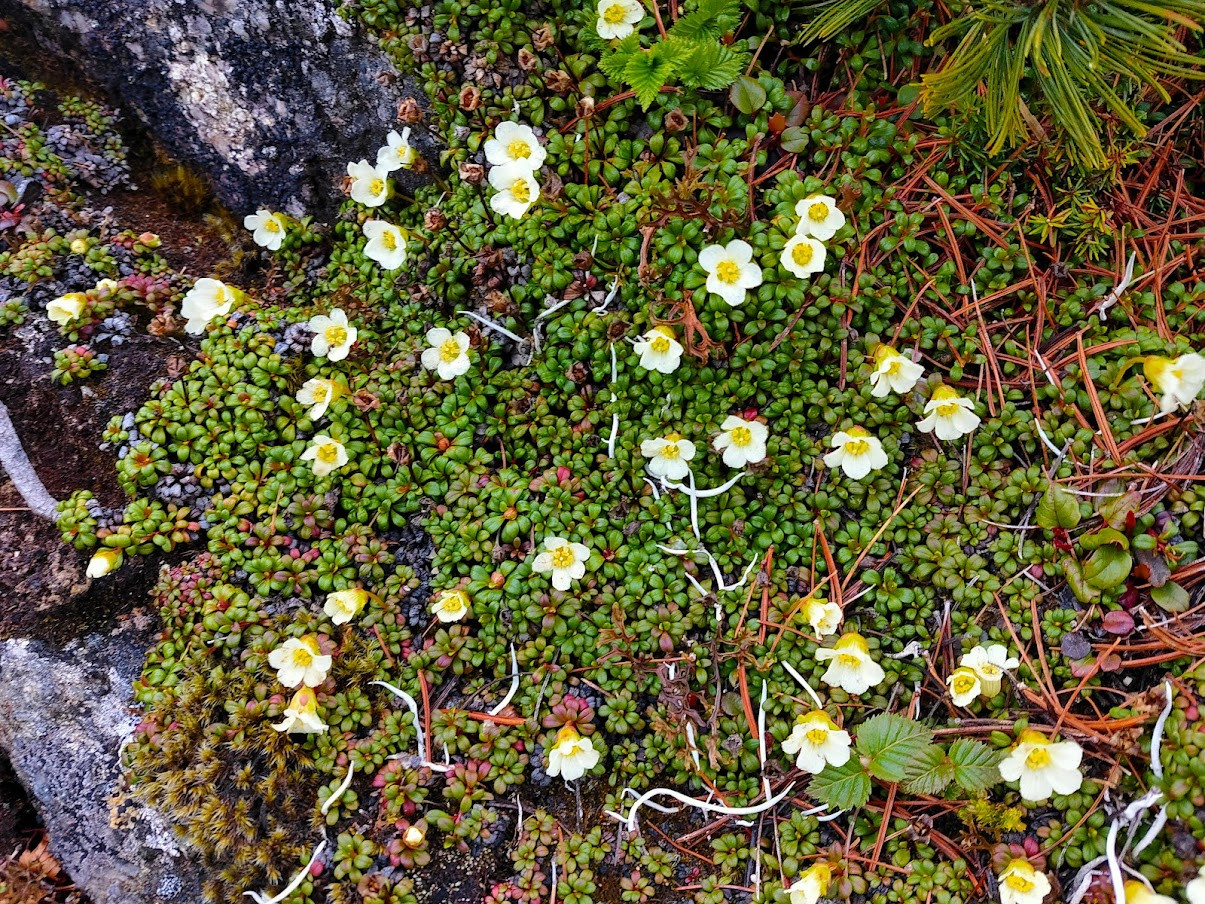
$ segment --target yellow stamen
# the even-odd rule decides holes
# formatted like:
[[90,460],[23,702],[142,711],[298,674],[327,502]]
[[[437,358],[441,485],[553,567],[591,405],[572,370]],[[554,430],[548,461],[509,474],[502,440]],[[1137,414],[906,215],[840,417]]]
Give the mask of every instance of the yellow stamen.
[[1051,764],[1051,758],[1049,752],[1043,747],[1039,747],[1031,750],[1026,757],[1026,765],[1028,769],[1035,770],[1043,769]]
[[317,458],[323,462],[330,464],[336,462],[338,458],[338,450],[336,446],[332,444],[326,444],[319,447],[316,454]]
[[567,545],[555,548],[551,553],[553,567],[559,569],[563,569],[571,567],[575,562],[575,557],[571,548]]
[[826,742],[829,734],[828,730],[822,727],[818,727],[808,730],[805,736],[809,742],[815,745],[820,745]]
[[729,432],[732,445],[740,447],[744,447],[749,445],[753,439],[751,430],[743,426],[738,426]]
[[439,353],[442,361],[448,363],[452,362],[461,357],[462,351],[458,342],[453,338],[449,338],[441,344]]
[[610,6],[605,9],[603,15],[603,20],[607,23],[613,25],[623,22],[625,17],[625,9],[623,5],[618,3]]
[[722,282],[728,284],[736,284],[740,277],[740,268],[738,264],[731,260],[723,260],[716,265],[715,272],[717,278]]
[[812,246],[806,242],[801,242],[792,249],[792,258],[797,266],[804,267],[810,264],[814,257],[815,252]]
[[518,179],[510,186],[510,191],[514,199],[520,203],[528,203],[531,198],[531,192],[528,183],[523,179]]
[[650,342],[650,349],[659,354],[664,354],[670,350],[670,340],[663,336],[659,335]]
[[507,152],[510,157],[514,159],[524,159],[531,156],[531,150],[530,146],[526,141],[520,140],[513,140],[507,146]]
[[822,202],[817,201],[808,206],[808,218],[815,222],[822,222],[826,220],[829,214],[829,207]]
[[856,439],[846,442],[843,448],[847,455],[860,456],[867,454],[870,450],[870,445],[868,441],[863,439]]
[[339,347],[346,343],[348,337],[347,328],[340,326],[330,326],[325,329],[324,334],[326,340],[329,346],[334,347]]
[[397,246],[397,235],[391,230],[386,230],[381,237],[382,244],[390,251],[396,250]]

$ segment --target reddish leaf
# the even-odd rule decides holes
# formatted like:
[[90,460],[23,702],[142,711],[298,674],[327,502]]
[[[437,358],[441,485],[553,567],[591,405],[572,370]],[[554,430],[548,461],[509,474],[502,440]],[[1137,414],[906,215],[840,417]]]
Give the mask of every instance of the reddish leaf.
[[1107,632],[1120,636],[1125,636],[1131,633],[1135,627],[1134,617],[1124,610],[1116,610],[1105,613],[1101,624]]

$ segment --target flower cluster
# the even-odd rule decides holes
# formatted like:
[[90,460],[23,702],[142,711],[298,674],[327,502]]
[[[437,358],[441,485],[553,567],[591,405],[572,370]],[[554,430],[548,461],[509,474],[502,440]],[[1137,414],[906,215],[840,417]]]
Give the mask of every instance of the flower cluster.
[[332,663],[332,657],[323,653],[317,637],[312,634],[297,638],[290,638],[270,652],[268,659],[269,665],[277,671],[277,680],[287,688],[296,688],[301,685],[284,711],[284,720],[272,726],[278,731],[289,733],[323,733],[329,728],[321,719],[317,711],[317,699],[313,689],[325,682]]
[[1007,648],[1000,644],[992,644],[986,647],[980,644],[961,657],[958,668],[953,671],[947,680],[954,705],[967,706],[978,697],[991,698],[1000,692],[1004,672],[1019,667],[1019,660],[1009,656]]
[[490,199],[490,207],[499,214],[516,219],[521,219],[540,196],[540,187],[534,176],[544,162],[547,152],[529,125],[513,122],[502,122],[496,128],[493,136],[485,142],[484,153],[490,166],[488,180],[495,193]]

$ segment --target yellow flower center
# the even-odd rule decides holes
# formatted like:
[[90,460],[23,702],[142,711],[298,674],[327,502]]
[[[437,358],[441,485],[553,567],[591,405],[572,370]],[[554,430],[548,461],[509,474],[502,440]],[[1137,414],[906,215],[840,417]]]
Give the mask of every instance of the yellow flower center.
[[811,744],[820,745],[826,742],[829,733],[827,729],[822,727],[818,727],[807,730],[806,737]]
[[1047,767],[1051,762],[1051,758],[1049,753],[1043,746],[1030,750],[1026,757],[1026,767],[1032,770],[1038,770]]
[[458,342],[454,338],[450,338],[441,343],[439,354],[442,361],[446,363],[452,362],[461,357],[462,351]]
[[810,264],[814,256],[814,249],[808,242],[802,242],[795,246],[792,252],[792,257],[796,265],[803,267]]
[[214,303],[219,306],[224,305],[226,298],[226,289],[222,287],[215,290],[214,295]]
[[864,439],[853,439],[844,444],[843,448],[847,455],[855,456],[861,456],[867,454],[870,450],[870,445],[868,441]]
[[507,152],[510,157],[514,159],[525,159],[531,156],[531,149],[529,143],[523,140],[516,139],[510,142],[507,146]]
[[463,596],[460,592],[453,592],[446,595],[443,602],[443,608],[448,612],[453,614],[458,613],[465,608]]
[[316,455],[318,459],[325,463],[331,464],[337,461],[338,455],[338,448],[333,444],[324,444],[318,448]]
[[315,386],[312,394],[315,402],[322,402],[326,400],[329,394],[329,386],[325,383],[319,383]]
[[330,326],[325,329],[324,334],[326,340],[329,346],[334,347],[338,347],[343,345],[347,342],[348,336],[347,328],[340,326]]
[[659,335],[651,341],[650,346],[651,350],[659,354],[664,354],[670,350],[670,340],[663,335]]
[[513,198],[520,203],[528,203],[531,198],[531,194],[529,186],[526,180],[518,179],[511,185],[510,190]]
[[623,22],[625,17],[625,9],[623,5],[617,3],[610,6],[605,9],[603,15],[603,20],[607,23],[613,25]]
[[992,678],[999,676],[1001,673],[1001,669],[997,666],[991,663],[981,663],[976,667],[979,673],[987,677]]
[[887,375],[893,376],[899,373],[901,366],[901,359],[898,357],[892,357],[886,364],[886,365],[882,372]]
[[732,444],[739,447],[744,447],[750,445],[753,439],[751,430],[743,426],[738,426],[729,432]]
[[1026,893],[1032,891],[1036,884],[1030,879],[1015,871],[1005,878],[1004,884],[1016,891],[1022,893]]
[[575,557],[571,548],[567,545],[558,547],[552,551],[552,563],[554,568],[563,569],[571,567],[575,562]]
[[937,405],[936,411],[939,416],[946,418],[951,417],[957,413],[961,406],[952,402]]
[[370,193],[374,195],[382,195],[385,191],[385,181],[380,178],[374,178],[370,183]]
[[817,201],[808,206],[808,218],[815,222],[822,222],[828,218],[828,207],[822,202]]
[[397,235],[391,230],[387,230],[382,234],[381,239],[382,243],[388,251],[395,251],[397,247]]
[[294,665],[301,668],[309,668],[313,661],[313,654],[307,649],[303,647],[299,647],[293,651],[292,657]]
[[954,692],[961,695],[972,692],[975,686],[975,676],[964,674],[955,676],[952,685]]
[[861,666],[862,662],[861,657],[848,653],[841,653],[837,658],[837,662],[842,666],[848,668],[857,668]]
[[275,217],[269,217],[263,224],[263,228],[272,233],[276,233],[281,231],[281,226]]
[[738,264],[731,260],[723,260],[716,265],[715,273],[720,281],[727,284],[734,284],[740,279],[740,268]]

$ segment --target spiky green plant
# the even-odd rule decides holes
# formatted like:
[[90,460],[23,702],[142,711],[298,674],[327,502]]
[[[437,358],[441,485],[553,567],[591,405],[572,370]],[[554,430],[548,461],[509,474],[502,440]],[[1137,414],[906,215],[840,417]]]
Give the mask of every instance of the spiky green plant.
[[[1166,79],[1201,79],[1204,57],[1189,50],[1182,39],[1184,31],[1199,32],[1205,19],[1204,0],[1047,0],[1034,4],[1021,0],[990,0],[968,4],[952,20],[929,35],[929,45],[960,39],[938,70],[923,75],[921,96],[929,117],[951,107],[981,114],[992,154],[1044,132],[1039,116],[1048,114],[1074,161],[1093,169],[1107,165],[1101,106],[1139,138],[1147,132],[1136,107],[1148,91],[1165,103],[1170,100]],[[882,0],[823,0],[805,4],[815,15],[799,36],[803,42],[830,38],[874,12]]]

